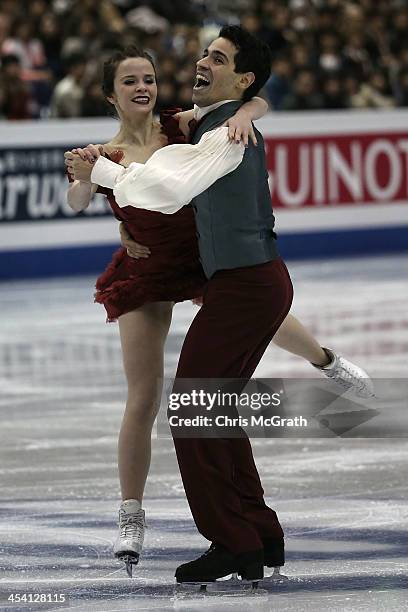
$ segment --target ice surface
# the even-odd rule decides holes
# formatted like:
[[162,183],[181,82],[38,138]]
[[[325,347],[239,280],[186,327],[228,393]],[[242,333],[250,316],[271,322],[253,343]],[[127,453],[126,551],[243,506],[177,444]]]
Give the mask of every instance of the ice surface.
[[[171,440],[154,439],[153,458],[145,499],[148,527],[144,555],[131,580],[112,555],[119,491],[116,463],[117,436],[125,397],[117,324],[105,325],[103,308],[92,303],[93,278],[49,280],[0,284],[1,321],[0,326],[0,484],[0,589],[2,610],[46,610],[56,606],[7,604],[5,596],[13,592],[62,593],[70,596],[69,610],[231,610],[235,612],[304,611],[380,611],[407,610],[408,494],[408,441],[403,439],[254,439],[253,444],[267,499],[278,512],[287,534],[287,584],[264,583],[260,595],[174,597],[174,567],[199,555],[208,545],[197,533],[184,496]],[[322,343],[357,361],[376,377],[407,377],[408,319],[407,256],[290,265],[295,287],[294,313],[309,326]],[[271,345],[257,371],[257,376],[315,376],[311,366]],[[166,374],[173,375],[180,345],[197,307],[187,303],[176,306],[166,353]]]

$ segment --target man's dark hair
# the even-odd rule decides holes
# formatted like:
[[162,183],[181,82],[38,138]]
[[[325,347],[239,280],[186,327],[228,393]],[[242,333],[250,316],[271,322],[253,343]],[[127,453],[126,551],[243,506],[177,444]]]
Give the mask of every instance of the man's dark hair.
[[267,44],[256,37],[240,26],[225,26],[220,31],[219,36],[228,40],[236,47],[237,51],[234,57],[235,67],[235,72],[240,73],[253,72],[255,76],[255,81],[245,91],[242,98],[244,102],[249,100],[259,92],[269,78],[271,70],[271,53]]

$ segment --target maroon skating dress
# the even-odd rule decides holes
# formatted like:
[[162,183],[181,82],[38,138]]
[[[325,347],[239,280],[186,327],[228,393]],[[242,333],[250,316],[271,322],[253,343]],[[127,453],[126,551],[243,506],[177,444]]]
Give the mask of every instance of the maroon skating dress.
[[[199,261],[199,255],[194,214],[191,206],[185,206],[174,214],[167,214],[130,207],[121,208],[117,205],[112,190],[98,187],[98,191],[105,194],[116,218],[124,223],[128,232],[135,241],[148,247],[152,254],[147,258],[134,259],[128,256],[126,250],[122,247],[114,254],[111,262],[96,283],[95,301],[104,305],[107,313],[107,321],[113,322],[121,315],[136,309],[146,303],[161,301],[179,302],[201,296],[206,279]],[[172,110],[161,114],[160,118],[163,131],[168,136],[168,144],[185,143],[185,138],[174,115],[178,110]]]

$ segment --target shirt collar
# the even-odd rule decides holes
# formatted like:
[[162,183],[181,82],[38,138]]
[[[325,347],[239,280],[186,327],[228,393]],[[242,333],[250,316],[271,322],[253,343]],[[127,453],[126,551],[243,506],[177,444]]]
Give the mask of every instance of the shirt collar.
[[238,100],[224,100],[222,101],[221,101],[205,107],[201,107],[201,108],[196,105],[194,105],[194,118],[198,121],[200,121],[205,115],[219,107],[227,103],[240,101]]

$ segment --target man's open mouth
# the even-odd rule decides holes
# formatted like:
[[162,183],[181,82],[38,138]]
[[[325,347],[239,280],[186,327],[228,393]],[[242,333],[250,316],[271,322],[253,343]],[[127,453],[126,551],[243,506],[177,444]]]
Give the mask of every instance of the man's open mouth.
[[138,96],[134,98],[131,101],[137,104],[144,105],[148,105],[150,101],[150,98],[147,96]]
[[202,74],[198,73],[196,76],[196,81],[194,87],[194,89],[202,89],[209,86],[210,85],[210,81],[207,77]]

